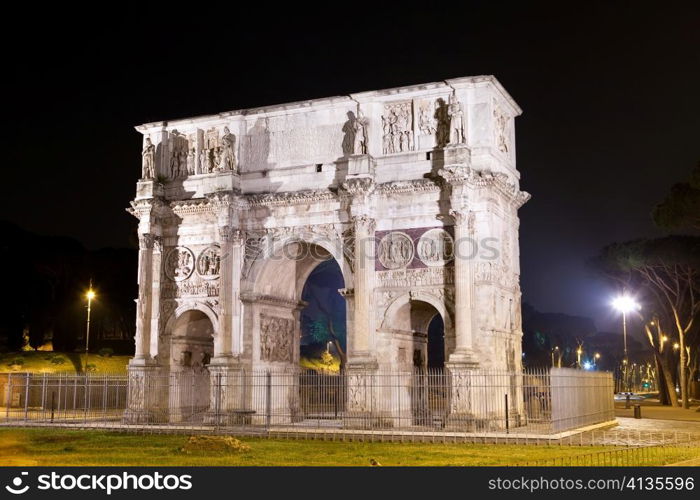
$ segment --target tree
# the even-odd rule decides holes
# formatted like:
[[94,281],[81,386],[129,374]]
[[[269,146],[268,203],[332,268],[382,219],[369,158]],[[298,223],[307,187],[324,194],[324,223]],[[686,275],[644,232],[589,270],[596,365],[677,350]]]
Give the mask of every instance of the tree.
[[342,275],[335,260],[329,259],[316,267],[308,277],[302,293],[302,300],[308,303],[302,313],[301,324],[303,334],[311,338],[314,343],[326,345],[328,342],[332,342],[340,359],[341,368],[346,364],[345,344],[346,340],[345,307],[345,299],[336,291],[344,286]]
[[656,225],[662,228],[672,230],[683,229],[700,230],[700,161],[692,172],[689,181],[675,184],[666,198],[653,209],[652,216]]
[[[688,236],[670,236],[663,238],[638,240],[607,246],[591,264],[600,273],[609,279],[628,289],[644,290],[651,306],[644,319],[650,324],[655,320],[662,332],[675,332],[680,346],[680,356],[679,371],[682,403],[684,408],[689,408],[687,376],[688,372],[688,363],[686,345],[687,338],[697,327],[696,319],[700,311],[700,238]],[[656,353],[660,349],[652,343]],[[664,372],[668,384],[668,374]]]

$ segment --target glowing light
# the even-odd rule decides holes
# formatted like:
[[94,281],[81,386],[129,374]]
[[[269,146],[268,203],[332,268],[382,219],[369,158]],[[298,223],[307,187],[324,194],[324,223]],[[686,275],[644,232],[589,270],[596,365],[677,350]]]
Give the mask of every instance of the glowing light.
[[90,300],[94,299],[96,295],[94,291],[91,288],[86,294],[87,299]]
[[601,356],[600,353],[595,353],[594,357],[596,358],[594,359],[600,359]]
[[680,348],[679,342],[678,344],[677,342],[673,344],[673,349],[676,350]]
[[664,335],[663,337],[662,335],[661,341],[662,343],[668,341],[668,337]]
[[583,363],[583,368],[586,370],[590,370],[592,368],[592,364],[589,362],[587,361]]
[[612,306],[619,311],[623,313],[639,310],[641,307],[633,298],[627,295],[623,295],[616,298],[612,301]]

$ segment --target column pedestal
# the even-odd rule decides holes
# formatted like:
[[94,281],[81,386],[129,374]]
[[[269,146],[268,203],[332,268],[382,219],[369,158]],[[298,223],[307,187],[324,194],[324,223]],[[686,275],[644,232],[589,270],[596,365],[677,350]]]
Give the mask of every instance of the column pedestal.
[[122,421],[127,424],[162,423],[168,422],[169,418],[168,400],[169,396],[169,379],[162,367],[152,360],[142,359],[132,359],[128,367],[127,406]]
[[448,376],[450,395],[449,413],[447,418],[446,427],[462,431],[476,431],[479,427],[478,420],[476,417],[477,410],[475,406],[479,400],[478,390],[476,386],[476,376],[477,363],[471,362],[462,362],[450,361],[445,364]]
[[210,376],[210,401],[209,408],[204,417],[204,423],[212,425],[245,425],[250,424],[254,415],[252,408],[252,399],[253,385],[261,382],[253,379],[250,370],[246,371],[241,363],[233,356],[214,357],[208,367]]
[[379,393],[382,385],[378,373],[378,366],[377,361],[369,357],[368,353],[356,353],[356,355],[365,354],[348,362],[345,372],[345,376],[347,396],[344,423],[345,428],[363,429],[385,427],[387,423],[381,414],[379,404],[381,395]]

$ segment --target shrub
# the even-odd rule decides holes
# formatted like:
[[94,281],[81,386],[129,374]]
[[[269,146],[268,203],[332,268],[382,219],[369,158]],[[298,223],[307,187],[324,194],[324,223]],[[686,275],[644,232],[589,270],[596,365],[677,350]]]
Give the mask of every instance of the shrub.
[[192,436],[187,441],[185,445],[180,451],[189,454],[193,452],[222,453],[236,453],[245,452],[250,450],[250,446],[233,437],[227,436]]
[[95,364],[89,363],[88,363],[86,367],[86,371],[89,372],[94,372],[97,370],[97,366]]
[[99,349],[98,354],[99,356],[104,357],[110,357],[114,354],[114,350],[113,349],[108,347],[104,347],[104,348]]
[[65,358],[64,358],[60,356],[53,356],[51,359],[51,363],[57,365],[61,365],[65,363],[66,362]]
[[23,366],[25,363],[24,359],[22,358],[14,358],[7,363],[8,366]]

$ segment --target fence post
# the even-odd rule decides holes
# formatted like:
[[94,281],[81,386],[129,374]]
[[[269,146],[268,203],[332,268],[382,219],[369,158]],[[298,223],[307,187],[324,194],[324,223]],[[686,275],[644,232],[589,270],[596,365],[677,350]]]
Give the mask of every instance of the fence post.
[[90,403],[89,396],[89,376],[87,370],[84,376],[85,378],[84,404],[84,423],[87,423],[87,419],[88,409]]
[[76,418],[77,416],[76,412],[77,410],[77,391],[78,375],[76,374],[73,379],[74,380],[73,395],[73,403],[72,408]]
[[9,419],[9,414],[12,401],[12,373],[8,373],[8,386],[6,414],[6,419],[10,420]]
[[106,416],[107,412],[106,413],[107,405],[107,391],[108,393],[107,375],[103,373],[103,419],[106,420]]
[[42,414],[42,419],[45,419],[46,408],[46,388],[47,382],[46,373],[44,373],[42,377],[42,400],[41,404]]
[[217,430],[220,424],[221,400],[222,389],[221,378],[221,373],[217,373],[217,380],[216,382],[217,386],[216,409],[216,423],[215,423]]
[[53,390],[51,393],[51,423],[55,422],[54,421],[54,417],[55,399],[55,393]]
[[503,396],[505,396],[505,422],[506,432],[508,435],[509,431],[509,416],[508,399],[508,395],[507,393]]
[[24,418],[25,423],[28,419],[28,410],[29,394],[30,374],[26,372],[25,381],[25,385]]
[[270,371],[267,371],[266,376],[266,427],[269,429],[271,422],[271,396],[272,398],[271,389],[271,375]]
[[[190,422],[194,422],[195,410],[195,399],[196,384],[195,386],[196,378],[193,372],[191,376],[190,399]],[[218,421],[218,416],[217,419]]]

